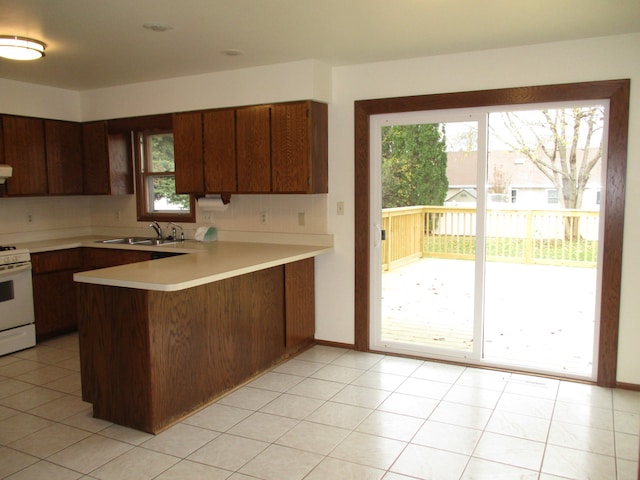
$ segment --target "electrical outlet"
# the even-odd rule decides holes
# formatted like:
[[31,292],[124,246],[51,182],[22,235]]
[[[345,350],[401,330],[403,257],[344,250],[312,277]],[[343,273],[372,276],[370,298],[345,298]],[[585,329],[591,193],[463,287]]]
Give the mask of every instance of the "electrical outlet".
[[204,222],[208,223],[212,223],[213,221],[213,213],[210,211],[205,211],[202,217]]
[[344,201],[338,201],[337,204],[337,215],[344,215]]
[[261,211],[260,214],[260,224],[266,225],[268,222],[268,216],[266,211]]
[[26,222],[29,224],[33,223],[34,219],[34,217],[32,213],[28,213],[26,217]]
[[298,215],[298,225],[301,226],[305,226],[305,212],[299,212]]
[[115,217],[117,221],[120,221],[121,219],[121,212],[120,210],[116,210],[115,213]]

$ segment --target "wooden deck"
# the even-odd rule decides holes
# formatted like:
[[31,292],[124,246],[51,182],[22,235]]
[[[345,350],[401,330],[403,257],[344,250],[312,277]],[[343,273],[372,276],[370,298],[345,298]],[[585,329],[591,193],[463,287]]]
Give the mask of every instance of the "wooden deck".
[[[486,269],[485,322],[484,358],[493,363],[503,363],[580,376],[590,376],[592,370],[596,277],[596,269],[539,265],[529,265],[489,262]],[[473,261],[428,258],[418,260],[382,274],[382,339],[416,345],[471,351],[473,344]]]

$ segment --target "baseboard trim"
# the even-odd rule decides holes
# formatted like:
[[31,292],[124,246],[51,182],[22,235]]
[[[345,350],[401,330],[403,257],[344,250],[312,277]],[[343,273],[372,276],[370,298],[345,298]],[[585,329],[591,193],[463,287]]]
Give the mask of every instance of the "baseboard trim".
[[356,347],[352,344],[350,344],[335,342],[328,341],[315,339],[314,342],[317,346],[318,345],[333,347],[347,349],[352,350]]
[[640,384],[629,383],[625,382],[616,382],[616,388],[635,391],[640,391]]

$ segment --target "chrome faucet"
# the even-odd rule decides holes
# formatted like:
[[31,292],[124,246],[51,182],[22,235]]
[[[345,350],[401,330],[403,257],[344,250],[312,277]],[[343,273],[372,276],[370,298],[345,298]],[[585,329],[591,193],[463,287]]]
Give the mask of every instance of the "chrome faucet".
[[160,226],[157,221],[155,221],[150,224],[149,225],[150,228],[153,228],[157,235],[157,239],[160,240],[162,240],[163,236],[162,235],[162,230]]
[[[185,240],[183,228],[179,225],[173,222],[169,222],[167,225],[167,228],[171,227],[172,232],[172,236],[171,238],[175,241],[179,241],[177,240],[183,241]],[[177,228],[179,228],[181,232],[180,233],[180,239],[177,238]]]

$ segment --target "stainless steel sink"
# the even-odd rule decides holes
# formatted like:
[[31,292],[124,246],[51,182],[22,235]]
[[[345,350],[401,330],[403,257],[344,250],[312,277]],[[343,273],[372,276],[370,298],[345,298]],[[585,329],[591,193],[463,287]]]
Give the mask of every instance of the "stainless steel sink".
[[177,243],[175,240],[161,239],[146,237],[127,237],[123,238],[115,238],[96,241],[96,243],[111,244],[117,244],[140,245],[164,245]]

